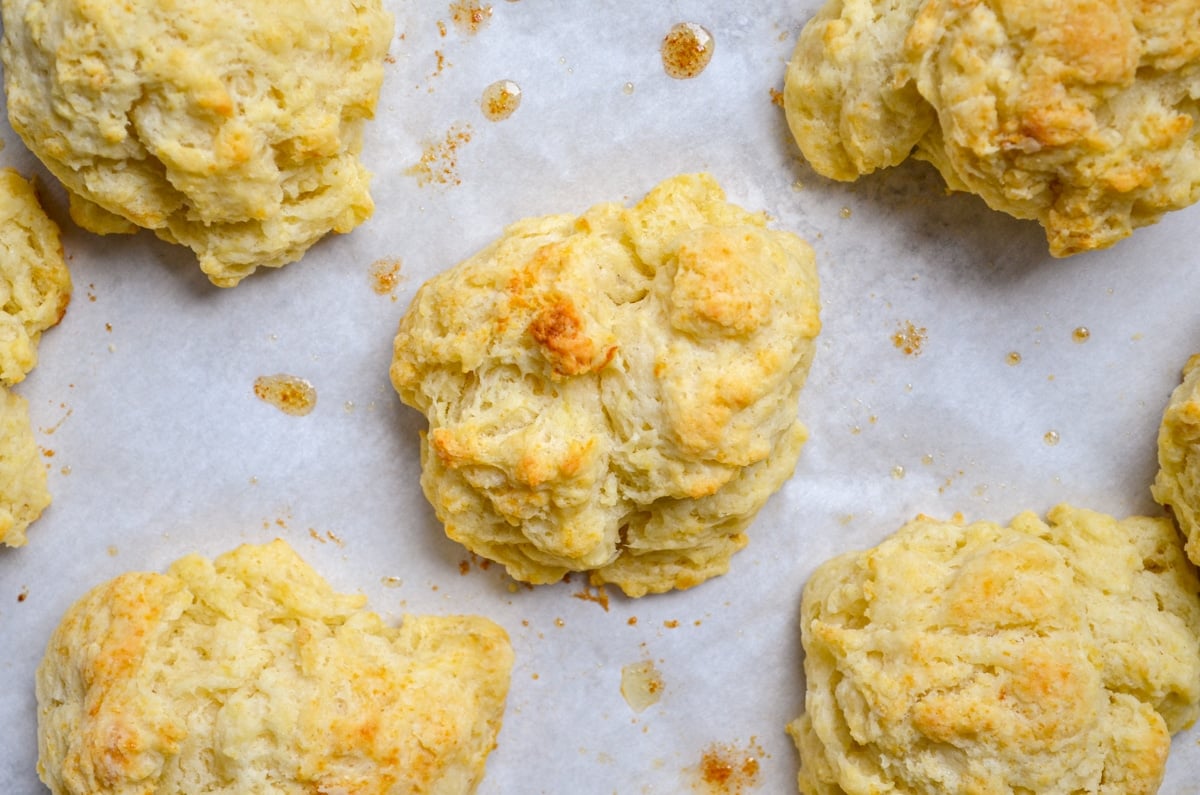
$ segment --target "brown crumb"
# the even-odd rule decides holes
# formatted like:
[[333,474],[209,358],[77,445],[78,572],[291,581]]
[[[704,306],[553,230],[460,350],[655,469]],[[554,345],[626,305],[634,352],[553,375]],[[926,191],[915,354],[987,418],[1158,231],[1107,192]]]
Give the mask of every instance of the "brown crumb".
[[402,266],[402,260],[398,258],[382,258],[372,263],[369,270],[372,289],[377,295],[391,295],[395,299],[394,292],[401,279],[400,271]]
[[255,380],[253,390],[258,398],[274,406],[285,413],[295,416],[303,416],[309,414],[316,407],[317,397],[315,388],[307,381],[298,377],[284,374],[277,374],[268,376],[260,376]]
[[461,185],[461,179],[458,174],[458,152],[460,147],[471,140],[472,130],[469,125],[455,125],[448,130],[444,139],[427,143],[419,161],[404,172],[415,177],[420,187],[431,184],[448,185]]
[[747,747],[740,748],[732,744],[712,744],[703,753],[698,767],[700,791],[714,795],[738,795],[757,785],[760,767],[759,758],[763,756],[763,750],[753,737]]
[[468,35],[472,35],[478,32],[491,18],[493,10],[491,5],[484,6],[475,0],[456,0],[450,4],[451,18],[456,28],[461,32]]
[[926,340],[927,329],[923,327],[918,327],[910,321],[906,321],[900,324],[899,330],[892,335],[893,345],[907,355],[913,356],[920,355],[923,345]]
[[772,87],[769,89],[769,93],[772,104],[782,107],[784,106],[784,96],[782,92]]
[[609,599],[607,591],[603,585],[593,587],[588,585],[582,590],[571,595],[574,597],[581,600],[593,602],[600,605],[606,613],[609,611]]
[[664,69],[670,77],[678,79],[694,78],[705,70],[713,55],[714,41],[710,32],[696,23],[687,22],[675,24],[661,42],[660,52]]

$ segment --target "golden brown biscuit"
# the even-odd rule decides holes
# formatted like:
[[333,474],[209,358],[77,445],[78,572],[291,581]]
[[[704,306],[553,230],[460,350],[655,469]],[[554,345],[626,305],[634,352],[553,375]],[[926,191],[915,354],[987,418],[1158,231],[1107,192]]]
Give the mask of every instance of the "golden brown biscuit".
[[37,347],[41,332],[57,324],[62,318],[70,301],[72,285],[62,249],[57,225],[45,214],[30,183],[13,169],[0,169],[0,383],[11,385],[21,381],[37,362]]
[[801,611],[807,687],[805,713],[788,727],[801,752],[800,791],[809,794],[1036,792],[1040,795],[1154,793],[1162,777],[1172,734],[1191,724],[1200,712],[1200,582],[1185,557],[1174,528],[1165,518],[1133,517],[1121,520],[1063,505],[1052,509],[1045,522],[1029,512],[1017,516],[1009,528],[983,521],[967,525],[918,517],[874,549],[842,555],[820,566],[804,589]]
[[33,434],[26,400],[0,385],[0,543],[14,548],[26,544],[26,530],[42,513],[52,500],[47,488],[46,470]]
[[175,562],[165,574],[130,572],[92,590],[68,611],[50,641],[35,681],[39,708],[39,774],[55,795],[163,792],[187,794],[221,792],[424,794],[448,795],[474,792],[499,731],[513,658],[506,632],[485,618],[407,616],[399,627],[387,627],[376,614],[364,610],[365,596],[338,594],[281,540],[265,545],[244,545],[211,561],[194,554]]
[[910,153],[935,165],[951,189],[978,193],[992,208],[1043,224],[1052,254],[1058,257],[1109,246],[1142,226],[1200,199],[1200,126],[1195,97],[1200,94],[1200,9],[1188,0],[1148,3],[1126,0],[831,0],[801,33],[786,78],[785,107],[790,127],[802,151],[818,172],[843,181],[901,161]]
[[259,267],[277,267],[297,259],[325,233],[350,231],[372,214],[368,173],[358,159],[364,122],[374,114],[393,22],[378,0],[285,1],[183,0],[169,4],[146,0],[116,3],[75,0],[3,0],[3,56],[10,123],[27,145],[71,192],[73,218],[100,234],[146,227],[163,239],[191,247],[212,282],[229,287]]
[[730,556],[747,542],[743,532],[765,501],[791,474],[807,433],[797,419],[797,399],[806,377],[820,325],[816,272],[812,250],[795,235],[767,229],[764,217],[729,204],[711,175],[686,175],[665,181],[632,208],[602,203],[578,217],[563,215],[526,219],[510,226],[499,241],[422,286],[399,326],[390,378],[403,401],[426,414],[430,426],[422,441],[423,487],[448,535],[481,556],[501,562],[517,580],[552,583],[571,571],[591,571],[593,583],[615,583],[631,596],[692,586],[727,570]]
[[1151,490],[1156,501],[1169,508],[1187,541],[1186,548],[1189,560],[1200,565],[1200,354],[1191,356],[1182,371],[1182,382],[1173,390],[1163,416],[1157,441],[1159,470]]
[[786,73],[784,100],[786,118],[803,153],[818,174],[848,182],[879,168],[896,165],[904,160],[936,119],[934,111],[918,92],[904,57],[903,39],[921,0],[829,0],[803,28]]

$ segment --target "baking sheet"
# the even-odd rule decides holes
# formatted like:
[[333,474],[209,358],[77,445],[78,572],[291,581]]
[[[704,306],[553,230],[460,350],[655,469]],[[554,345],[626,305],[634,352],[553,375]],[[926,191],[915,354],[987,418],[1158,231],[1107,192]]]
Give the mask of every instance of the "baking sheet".
[[[126,570],[158,570],[193,550],[214,556],[239,544],[283,537],[342,591],[363,591],[380,614],[467,612],[488,615],[509,630],[517,655],[505,723],[480,793],[793,792],[798,758],[782,727],[802,710],[803,686],[797,614],[801,586],[817,564],[837,552],[873,545],[917,513],[1001,521],[1064,501],[1118,515],[1157,511],[1148,494],[1160,412],[1187,356],[1200,348],[1197,208],[1178,212],[1109,250],[1057,261],[1048,257],[1040,227],[988,211],[975,197],[947,195],[932,169],[914,163],[843,186],[818,177],[800,160],[774,98],[797,33],[818,3],[496,1],[473,29],[454,22],[467,3],[389,1],[397,23],[377,118],[369,127],[363,158],[374,173],[375,215],[352,234],[324,240],[296,265],[252,276],[232,291],[210,287],[188,253],[151,237],[93,237],[70,224],[63,195],[5,124],[0,162],[39,176],[49,212],[59,221],[77,290],[67,317],[42,339],[40,365],[17,390],[28,399],[55,500],[20,550],[0,549],[0,720],[0,790],[17,795],[37,794],[33,673],[48,637],[66,607],[89,588]],[[581,211],[597,201],[632,201],[668,175],[712,171],[735,203],[769,212],[775,225],[802,234],[818,251],[824,327],[800,411],[812,434],[794,476],[761,513],[728,574],[689,591],[630,600],[611,593],[606,609],[575,580],[552,587],[514,587],[497,565],[486,569],[445,538],[420,493],[417,436],[424,419],[399,403],[386,379],[395,325],[421,281],[465,258],[524,215]],[[702,24],[716,40],[713,62],[694,79],[674,80],[664,73],[658,43],[678,21]],[[254,397],[254,380],[281,372],[309,380],[318,393],[314,412],[293,417]],[[1191,793],[1200,767],[1199,730],[1176,736],[1162,793]],[[649,660],[665,687],[658,703],[637,714],[620,694],[621,667]],[[505,78],[521,86],[521,106],[505,121],[489,121],[479,106],[485,86]],[[745,767],[724,787],[705,782],[705,763]],[[375,263],[399,261],[398,280],[390,290]]]

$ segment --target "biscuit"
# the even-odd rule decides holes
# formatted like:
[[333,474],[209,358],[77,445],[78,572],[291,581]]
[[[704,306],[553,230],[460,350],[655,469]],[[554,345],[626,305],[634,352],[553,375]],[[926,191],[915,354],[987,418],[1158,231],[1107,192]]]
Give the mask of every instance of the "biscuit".
[[1200,713],[1200,582],[1185,557],[1175,529],[1166,518],[1132,517],[1122,520],[1060,504],[1043,520],[1031,513],[1019,514],[1008,528],[987,522],[940,522],[921,515],[871,551],[846,553],[820,566],[804,589],[800,615],[807,687],[805,713],[788,727],[800,751],[799,789],[806,794],[1029,792],[1041,795],[1154,793],[1161,782],[1172,734],[1190,725]]
[[20,382],[37,363],[37,347],[41,333],[61,321],[70,300],[72,285],[61,245],[58,227],[46,214],[39,203],[32,185],[13,169],[0,169],[0,383],[10,385]]
[[1183,369],[1181,382],[1173,391],[1164,412],[1158,435],[1157,450],[1159,469],[1151,489],[1152,495],[1157,502],[1170,510],[1178,526],[1186,538],[1186,550],[1190,560],[1200,566],[1200,353],[1190,358]]
[[820,326],[817,277],[812,249],[794,234],[767,229],[765,217],[728,203],[714,178],[699,173],[667,179],[631,209],[607,202],[581,214],[530,218],[510,225],[499,240],[421,287],[399,325],[390,374],[402,401],[426,414],[429,426],[421,441],[422,486],[449,536],[477,554],[502,563],[514,578],[531,583],[553,583],[572,571],[589,571],[594,584],[614,583],[631,596],[693,586],[727,570],[731,555],[746,544],[744,531],[769,496],[791,476],[807,433],[798,419],[798,397],[808,371]]
[[359,160],[364,123],[373,116],[394,21],[377,0],[335,0],[321,3],[214,0],[182,0],[167,5],[151,0],[111,3],[76,0],[2,0],[3,58],[10,123],[24,142],[71,193],[73,219],[98,234],[148,228],[165,240],[191,247],[212,283],[230,287],[259,267],[279,267],[296,259],[328,232],[349,232],[373,213],[368,173]]
[[0,385],[0,543],[12,547],[23,546],[26,542],[26,530],[50,504],[51,497],[47,489],[47,475],[32,429],[26,400]]
[[845,181],[904,160],[910,154],[935,166],[951,189],[978,194],[991,208],[1042,223],[1052,255],[1060,257],[1112,245],[1132,232],[1200,199],[1200,127],[1195,98],[1200,92],[1200,13],[1193,2],[1138,3],[1133,0],[1004,0],[830,0],[802,31],[786,73],[784,100],[787,121],[802,152],[819,174]]
[[175,562],[166,573],[127,573],[92,590],[71,607],[54,633],[37,672],[39,775],[55,795],[147,792],[196,793],[473,793],[500,727],[513,659],[508,637],[500,627],[481,617],[406,617],[398,628],[385,625],[378,615],[364,610],[365,596],[338,594],[284,542],[244,545],[211,561],[194,554]]

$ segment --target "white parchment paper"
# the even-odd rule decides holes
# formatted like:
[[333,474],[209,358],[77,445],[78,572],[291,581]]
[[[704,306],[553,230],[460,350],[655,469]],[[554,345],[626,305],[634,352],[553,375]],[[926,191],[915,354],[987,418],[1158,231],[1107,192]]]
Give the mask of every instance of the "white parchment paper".
[[[49,212],[61,225],[77,292],[63,324],[43,337],[40,365],[17,390],[29,400],[55,500],[21,549],[0,551],[0,792],[38,794],[33,673],[52,629],[69,605],[91,587],[126,570],[158,570],[193,550],[214,556],[241,543],[283,537],[340,590],[366,592],[372,608],[397,622],[404,613],[465,612],[488,615],[510,631],[517,657],[506,717],[481,793],[706,793],[698,767],[706,754],[759,763],[743,792],[793,793],[798,759],[783,726],[803,708],[798,616],[800,588],[817,564],[836,553],[875,544],[917,513],[1003,521],[1064,501],[1118,515],[1158,511],[1149,496],[1160,413],[1188,355],[1200,348],[1200,207],[1182,211],[1106,251],[1053,261],[1039,226],[991,212],[977,198],[947,194],[932,169],[914,163],[845,186],[819,178],[801,161],[774,101],[797,33],[818,3],[494,1],[487,21],[472,32],[455,26],[450,0],[390,1],[397,23],[377,118],[369,129],[363,157],[374,174],[375,216],[352,234],[324,240],[296,265],[252,276],[231,291],[210,287],[187,252],[151,237],[93,237],[70,224],[61,191],[4,124],[0,163],[38,176]],[[482,568],[445,537],[420,492],[417,433],[424,419],[399,403],[386,378],[395,326],[420,282],[474,253],[521,216],[582,210],[599,201],[634,201],[664,177],[702,169],[714,173],[732,200],[809,239],[819,255],[824,328],[800,411],[812,434],[794,477],[761,513],[728,574],[689,591],[631,600],[612,594],[607,607],[581,598],[582,579],[552,587],[514,589],[499,567]],[[715,36],[715,57],[694,80],[664,74],[658,43],[676,22],[699,22]],[[289,416],[254,397],[254,379],[277,372],[305,378],[317,388],[318,406],[306,417]],[[622,666],[652,660],[665,685],[660,702],[636,714],[619,693]],[[1200,766],[1199,731],[1176,737],[1163,793],[1193,793]],[[489,122],[478,105],[485,86],[505,78],[522,87],[522,104],[510,119]],[[371,264],[396,258],[402,263],[395,291],[377,294]],[[906,354],[893,340],[910,327],[921,335],[918,350]],[[412,170],[424,155],[431,168],[424,179]]]

